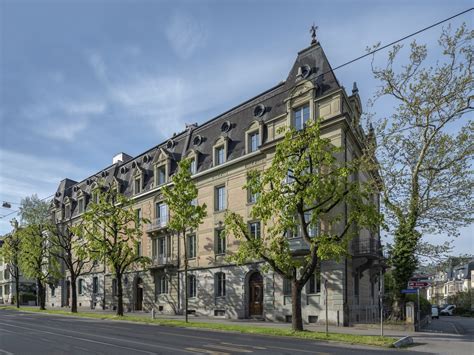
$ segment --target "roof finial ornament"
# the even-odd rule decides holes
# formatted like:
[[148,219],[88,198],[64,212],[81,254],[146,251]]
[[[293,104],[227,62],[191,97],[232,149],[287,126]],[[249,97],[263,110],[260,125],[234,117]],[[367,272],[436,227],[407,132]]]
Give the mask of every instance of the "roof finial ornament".
[[319,43],[318,42],[316,38],[316,32],[318,28],[318,26],[315,26],[314,22],[310,29],[311,36],[312,38],[311,45],[315,44]]

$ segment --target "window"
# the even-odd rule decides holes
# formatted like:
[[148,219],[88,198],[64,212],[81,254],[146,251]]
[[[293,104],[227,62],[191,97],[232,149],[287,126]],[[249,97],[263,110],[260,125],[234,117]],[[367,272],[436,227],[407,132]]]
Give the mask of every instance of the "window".
[[152,244],[152,252],[153,258],[163,258],[171,255],[171,247],[170,243],[169,236],[166,237],[162,237],[155,239],[153,239]]
[[157,176],[156,177],[156,181],[157,185],[161,185],[166,183],[167,179],[166,172],[166,166],[164,165],[157,167],[156,172]]
[[196,256],[196,235],[190,235],[188,236],[187,237],[187,254],[188,258],[195,258]]
[[215,210],[217,211],[221,211],[225,209],[226,207],[226,199],[225,186],[220,186],[215,188]]
[[93,288],[93,294],[97,294],[98,292],[98,283],[99,281],[97,276],[93,277],[92,290]]
[[65,207],[65,216],[68,220],[71,216],[71,205],[69,204],[68,203]]
[[255,239],[260,239],[261,237],[261,226],[260,222],[252,222],[250,223],[249,224],[249,232],[251,237]]
[[142,218],[142,213],[141,209],[136,209],[135,212],[135,223],[137,227],[140,226]]
[[84,211],[84,198],[80,198],[79,200],[78,198],[78,213],[83,213]]
[[309,105],[305,105],[293,110],[294,129],[298,130],[302,130],[303,129],[305,124],[309,119],[310,114]]
[[156,214],[157,222],[160,227],[165,227],[167,224],[169,215],[168,214],[168,207],[165,203],[161,202],[160,202],[156,204]]
[[249,133],[248,142],[248,151],[249,153],[257,151],[260,144],[260,136],[259,131],[257,131]]
[[215,289],[216,297],[225,297],[226,295],[226,278],[225,273],[219,272],[215,274]]
[[97,188],[92,192],[92,194],[91,198],[92,202],[97,204],[99,201],[99,194]]
[[10,285],[5,285],[4,288],[4,292],[5,296],[7,296],[7,298],[10,293]]
[[248,203],[256,203],[257,199],[258,199],[259,193],[257,192],[252,192],[250,188],[251,187],[247,187],[248,199]]
[[226,250],[226,238],[224,233],[224,229],[217,229],[215,233],[215,254],[219,255],[220,254],[225,254]]
[[194,275],[189,275],[188,278],[188,297],[191,298],[196,298],[197,284],[196,276]]
[[165,276],[167,275],[162,275],[158,277],[157,292],[159,294],[168,294],[169,289],[169,285],[168,278]]
[[56,288],[55,287],[51,285],[50,287],[51,293],[51,297],[55,297],[56,296],[55,293]]
[[220,146],[215,148],[215,165],[220,165],[224,163],[225,163],[225,148],[224,146]]
[[317,271],[310,277],[306,285],[306,293],[309,294],[313,294],[320,293],[321,291],[321,275],[319,271]]
[[141,178],[136,178],[134,181],[134,194],[138,194],[141,193]]
[[136,245],[136,255],[139,257],[143,256],[142,255],[142,245],[141,241],[138,241]]
[[291,280],[286,278],[284,278],[283,281],[283,292],[284,296],[291,296],[292,291],[292,287]]
[[84,292],[84,281],[83,279],[79,279],[78,282],[78,292],[81,296]]
[[190,172],[191,174],[195,174],[197,170],[197,163],[195,158],[191,158],[193,159],[190,159],[190,168],[189,166]]

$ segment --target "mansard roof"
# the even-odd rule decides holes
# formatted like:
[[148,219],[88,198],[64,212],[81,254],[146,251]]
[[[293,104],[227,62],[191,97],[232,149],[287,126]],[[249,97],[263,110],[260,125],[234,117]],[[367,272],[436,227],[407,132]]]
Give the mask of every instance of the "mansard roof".
[[[305,67],[310,68],[310,73],[305,79],[311,82],[317,89],[316,96],[321,96],[341,88],[336,78],[320,44],[316,43],[299,52],[286,80],[250,99],[211,119],[200,125],[189,125],[186,129],[152,148],[127,161],[114,164],[79,182],[68,179],[63,180],[58,188],[58,198],[61,204],[65,196],[69,196],[73,200],[77,199],[77,193],[81,188],[85,193],[90,193],[90,184],[105,174],[106,183],[112,184],[114,176],[121,184],[121,192],[128,196],[133,194],[134,171],[139,167],[142,171],[144,176],[143,191],[151,190],[154,182],[153,173],[157,155],[165,153],[169,156],[171,163],[170,174],[173,174],[177,166],[177,162],[191,150],[197,151],[198,155],[197,173],[202,172],[213,166],[213,147],[215,140],[222,136],[228,139],[228,152],[227,161],[243,156],[245,152],[245,133],[247,129],[256,119],[264,123],[287,112],[285,100],[299,81],[299,68]],[[257,118],[254,111],[258,105],[263,105],[265,109]],[[230,130],[222,130],[222,126],[224,122],[230,123]],[[201,144],[194,144],[197,136]]]

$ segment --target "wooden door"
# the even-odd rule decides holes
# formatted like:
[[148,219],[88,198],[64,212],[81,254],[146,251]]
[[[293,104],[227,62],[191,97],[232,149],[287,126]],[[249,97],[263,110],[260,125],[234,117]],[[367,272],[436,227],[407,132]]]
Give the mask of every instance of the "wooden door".
[[141,278],[140,277],[137,281],[136,288],[136,305],[135,310],[140,311],[143,309],[143,282]]
[[263,313],[263,279],[260,273],[254,273],[249,280],[249,317],[256,316],[261,316]]

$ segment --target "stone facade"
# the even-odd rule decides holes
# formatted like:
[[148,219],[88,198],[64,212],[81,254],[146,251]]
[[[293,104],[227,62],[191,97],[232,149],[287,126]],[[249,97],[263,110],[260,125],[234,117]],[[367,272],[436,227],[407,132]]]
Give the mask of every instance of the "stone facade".
[[[67,220],[79,221],[83,206],[87,206],[97,180],[102,179],[133,199],[142,216],[152,221],[149,225],[144,225],[140,252],[152,259],[152,264],[145,270],[132,270],[125,276],[125,310],[135,311],[155,309],[158,313],[177,314],[183,312],[183,258],[184,242],[171,235],[166,226],[170,212],[162,204],[161,187],[168,183],[180,159],[187,157],[194,159],[195,167],[193,178],[198,188],[198,203],[208,205],[208,215],[198,229],[192,233],[196,238],[196,255],[189,260],[189,275],[195,276],[195,295],[189,299],[189,310],[197,315],[233,318],[247,318],[255,315],[256,310],[249,307],[250,283],[262,299],[262,307],[257,310],[258,316],[267,320],[288,321],[291,316],[291,299],[280,276],[270,271],[265,271],[261,262],[240,266],[229,264],[225,256],[236,250],[239,242],[229,235],[224,245],[217,246],[217,235],[223,226],[224,211],[228,209],[239,213],[250,223],[252,205],[249,195],[244,189],[249,169],[263,170],[271,163],[276,144],[282,136],[278,128],[296,124],[295,111],[303,107],[309,114],[310,119],[319,116],[323,118],[322,133],[336,145],[343,148],[339,158],[349,160],[359,155],[368,137],[359,125],[361,106],[357,88],[348,96],[335,77],[320,44],[316,42],[299,53],[286,81],[201,125],[190,125],[181,133],[134,158],[124,154],[115,159],[112,165],[80,182],[65,179],[60,183],[53,205],[56,220],[61,223]],[[305,322],[324,321],[326,292],[329,321],[334,324],[347,325],[352,322],[375,320],[377,313],[378,276],[381,265],[380,236],[362,230],[351,246],[352,257],[341,260],[322,262],[319,276],[315,276],[314,282],[303,290],[303,316]],[[113,275],[98,264],[89,274],[80,276],[85,290],[79,297],[81,307],[116,307]],[[60,291],[63,302],[54,302],[55,306],[69,305],[67,287]],[[303,240],[296,238],[289,243],[296,248],[305,248]],[[99,286],[93,287],[93,277],[97,277]],[[362,180],[372,178],[361,174],[357,178]],[[265,234],[265,226],[261,226],[261,233]],[[53,304],[49,296],[48,305]]]

